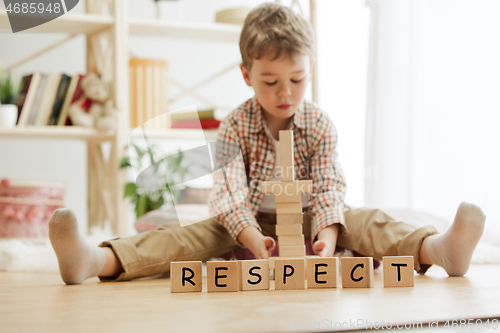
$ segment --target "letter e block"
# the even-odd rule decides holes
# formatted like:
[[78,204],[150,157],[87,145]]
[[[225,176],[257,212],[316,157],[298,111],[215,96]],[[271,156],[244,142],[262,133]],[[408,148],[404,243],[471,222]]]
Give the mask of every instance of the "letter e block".
[[307,287],[308,289],[315,288],[337,288],[339,279],[339,261],[337,257],[328,257],[312,258],[308,257],[310,258],[306,258],[306,269]]
[[241,260],[237,262],[240,264],[241,290],[245,291],[250,290],[270,290],[269,265],[269,259],[259,259],[257,260]]
[[342,286],[345,288],[373,288],[374,273],[373,272],[373,257],[345,257],[341,259],[341,266]]
[[383,265],[384,287],[414,287],[414,256],[383,256]]
[[276,258],[274,263],[275,275],[275,290],[296,290],[305,289],[305,261],[303,258],[293,259],[288,259]]
[[172,293],[195,292],[202,292],[202,261],[182,261],[180,262],[170,262],[170,284]]
[[233,292],[238,291],[238,277],[239,273],[237,261],[207,261],[207,292]]

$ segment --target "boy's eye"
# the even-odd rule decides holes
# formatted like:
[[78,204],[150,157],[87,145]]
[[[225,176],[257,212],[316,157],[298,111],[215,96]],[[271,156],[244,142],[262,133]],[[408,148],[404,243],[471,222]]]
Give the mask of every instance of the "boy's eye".
[[277,81],[273,81],[275,82],[264,82],[268,85],[271,86],[277,83]]
[[291,80],[292,83],[299,83],[303,80],[301,79],[299,80]]

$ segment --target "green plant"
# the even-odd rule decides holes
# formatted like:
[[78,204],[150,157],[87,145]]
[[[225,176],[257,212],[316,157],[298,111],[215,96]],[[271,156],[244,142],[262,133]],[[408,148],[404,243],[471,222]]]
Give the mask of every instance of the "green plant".
[[14,104],[16,100],[19,93],[21,84],[14,86],[12,79],[11,74],[7,72],[6,74],[0,74],[0,104]]
[[[150,184],[153,189],[149,189],[138,186],[136,182],[128,182],[125,187],[124,192],[124,198],[131,198],[131,202],[135,205],[135,210],[137,218],[152,210],[158,209],[165,205],[170,206],[174,205],[177,201],[180,192],[178,187],[173,186],[182,182],[186,173],[188,172],[188,167],[182,167],[183,155],[180,149],[177,154],[161,156],[157,151],[158,147],[153,145],[150,149],[145,149],[133,144],[124,147],[127,149],[132,148],[135,153],[134,162],[134,167],[138,167],[141,171],[145,159],[149,159],[150,165],[147,170],[149,173],[148,177],[152,184]],[[120,163],[120,168],[132,168],[130,156],[125,156]]]

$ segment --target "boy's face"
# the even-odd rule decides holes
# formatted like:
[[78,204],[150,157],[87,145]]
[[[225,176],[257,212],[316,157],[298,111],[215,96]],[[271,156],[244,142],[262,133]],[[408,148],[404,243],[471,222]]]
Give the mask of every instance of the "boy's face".
[[253,87],[255,95],[265,114],[266,118],[277,118],[281,120],[289,118],[293,116],[303,100],[306,88],[308,83],[311,79],[311,66],[309,56],[305,55],[301,53],[297,53],[292,59],[288,57],[283,56],[275,60],[270,60],[265,57],[258,59],[254,59],[250,71],[245,67],[240,65],[243,76],[247,85]]

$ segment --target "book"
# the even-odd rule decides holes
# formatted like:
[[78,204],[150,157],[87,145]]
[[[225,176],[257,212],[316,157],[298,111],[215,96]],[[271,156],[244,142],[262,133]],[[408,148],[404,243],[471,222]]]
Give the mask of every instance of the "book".
[[56,125],[62,108],[71,78],[71,77],[62,73],[59,85],[57,90],[55,99],[51,114],[48,120],[47,125]]
[[35,122],[34,126],[44,126],[48,124],[48,120],[52,111],[56,96],[57,91],[61,78],[61,74],[49,74],[47,80],[43,94],[43,97],[40,103],[39,109],[36,116]]
[[172,122],[185,121],[191,121],[199,119],[202,120],[206,120],[215,119],[214,116],[214,110],[212,109],[208,109],[206,110],[202,110],[195,112],[188,112],[170,113],[170,119]]
[[215,129],[219,127],[221,121],[220,120],[212,119],[204,119],[206,120],[202,120],[198,121],[197,120],[187,121],[182,121],[174,122],[171,124],[171,128],[175,128],[180,129],[180,128],[189,129],[196,129],[201,127],[203,129]]
[[35,99],[33,103],[31,112],[29,113],[29,117],[27,122],[26,125],[34,125],[35,123],[36,118],[45,89],[46,84],[47,80],[47,74],[42,74],[36,93]]
[[32,110],[35,99],[42,76],[42,73],[35,73],[23,77],[22,89],[20,94],[17,99],[16,104],[18,106],[19,112],[17,126],[23,126],[27,125],[29,119],[30,113]]
[[67,120],[70,107],[72,103],[80,98],[81,94],[81,89],[80,85],[82,80],[84,76],[82,75],[74,75],[71,79],[64,101],[61,111],[57,120],[57,126],[64,126]]

